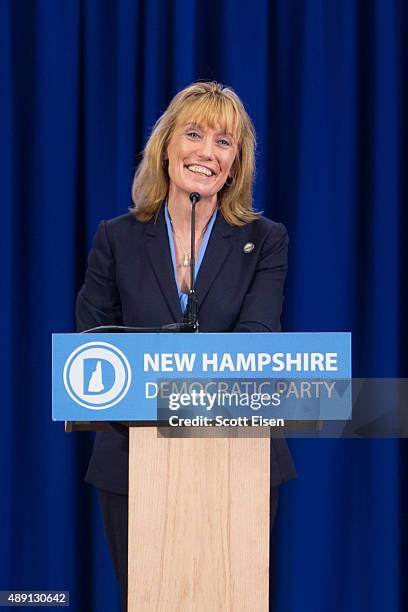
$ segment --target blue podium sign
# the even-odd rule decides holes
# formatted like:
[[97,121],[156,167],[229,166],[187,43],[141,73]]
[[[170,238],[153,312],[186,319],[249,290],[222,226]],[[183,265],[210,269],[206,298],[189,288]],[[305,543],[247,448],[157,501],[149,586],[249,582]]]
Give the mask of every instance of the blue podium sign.
[[[351,399],[347,384],[351,376],[351,333],[235,333],[171,334],[165,333],[125,334],[54,334],[52,352],[53,382],[53,419],[57,421],[158,421],[158,410],[176,411],[187,408],[193,414],[214,414],[220,407],[223,393],[230,397],[233,389],[240,397],[233,410],[229,398],[229,414],[248,417],[254,412],[270,415],[275,409],[283,418],[296,420],[316,418],[345,420],[351,418]],[[201,408],[196,410],[198,401]]]

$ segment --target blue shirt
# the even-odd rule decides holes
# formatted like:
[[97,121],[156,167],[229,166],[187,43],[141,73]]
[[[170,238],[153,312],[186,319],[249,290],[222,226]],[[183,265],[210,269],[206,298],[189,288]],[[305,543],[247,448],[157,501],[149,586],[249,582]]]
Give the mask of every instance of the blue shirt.
[[[178,291],[181,309],[184,315],[187,307],[188,294],[182,292],[178,284],[176,264],[176,259],[175,246],[172,226],[168,209],[168,203],[166,199],[165,206],[165,210],[164,210],[172,260],[175,279]],[[214,225],[217,213],[217,207],[213,213],[210,219],[203,237],[198,255],[196,259],[195,268],[195,281],[196,279],[206,250],[213,226]]]

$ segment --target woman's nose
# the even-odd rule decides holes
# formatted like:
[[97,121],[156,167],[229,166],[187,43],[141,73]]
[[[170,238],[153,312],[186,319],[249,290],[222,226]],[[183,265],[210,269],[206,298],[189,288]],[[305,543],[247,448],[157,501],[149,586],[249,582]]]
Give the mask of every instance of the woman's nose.
[[200,141],[199,145],[200,145],[198,149],[199,154],[208,159],[213,157],[213,142],[211,138],[209,137],[205,137]]

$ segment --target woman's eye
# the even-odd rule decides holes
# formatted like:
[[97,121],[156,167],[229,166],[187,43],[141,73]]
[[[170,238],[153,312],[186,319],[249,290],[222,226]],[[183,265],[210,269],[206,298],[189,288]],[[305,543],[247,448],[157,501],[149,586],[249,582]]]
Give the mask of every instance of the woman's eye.
[[199,138],[199,136],[200,136],[198,132],[194,131],[190,131],[186,133],[188,134],[187,135],[192,138]]
[[230,144],[230,143],[227,139],[221,138],[217,141],[222,145],[225,146],[229,146]]

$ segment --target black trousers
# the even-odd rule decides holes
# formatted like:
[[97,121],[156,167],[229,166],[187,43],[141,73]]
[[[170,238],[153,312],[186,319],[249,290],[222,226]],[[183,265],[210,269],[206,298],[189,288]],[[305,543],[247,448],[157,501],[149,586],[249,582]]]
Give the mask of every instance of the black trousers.
[[[100,490],[100,500],[103,518],[105,536],[111,555],[116,576],[119,586],[121,597],[121,606],[123,612],[127,612],[128,562],[128,495],[120,495],[106,491]],[[278,505],[279,491],[279,487],[272,487],[270,497],[270,529],[272,530],[276,515]]]

